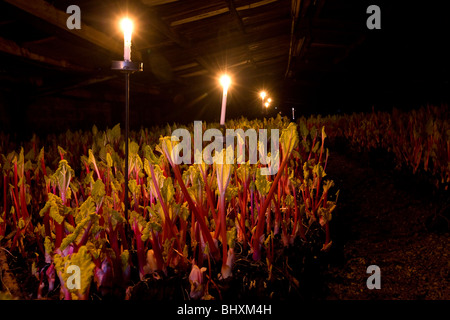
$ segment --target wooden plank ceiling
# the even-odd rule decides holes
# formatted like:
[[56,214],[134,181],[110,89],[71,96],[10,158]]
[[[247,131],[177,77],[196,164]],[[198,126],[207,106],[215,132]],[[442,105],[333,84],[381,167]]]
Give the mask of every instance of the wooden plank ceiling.
[[[144,62],[144,72],[132,76],[132,93],[152,98],[173,97],[181,93],[192,96],[217,90],[216,76],[225,71],[232,75],[237,87],[253,99],[256,92],[262,87],[271,88],[275,91],[288,82],[287,90],[302,92],[302,98],[319,82],[324,73],[333,72],[365,38],[365,9],[357,1],[313,0],[106,0],[57,1],[43,0],[4,0],[0,5],[1,16],[0,27],[0,53],[3,60],[0,81],[2,91],[15,90],[14,86],[28,89],[30,95],[41,96],[57,94],[89,98],[101,94],[104,99],[120,99],[123,78],[110,70],[111,60],[123,59],[123,48],[121,32],[118,27],[119,18],[127,14],[135,19],[136,30],[133,36],[132,60]],[[67,7],[74,4],[80,6],[82,26],[81,30],[70,30],[66,27]],[[296,95],[279,92],[279,105],[300,103],[292,100]]]

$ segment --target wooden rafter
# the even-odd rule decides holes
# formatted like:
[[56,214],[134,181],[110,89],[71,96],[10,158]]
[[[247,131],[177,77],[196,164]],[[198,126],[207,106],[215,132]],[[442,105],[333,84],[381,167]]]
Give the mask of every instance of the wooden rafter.
[[[241,18],[239,15],[238,11],[236,9],[234,2],[234,0],[225,0],[232,16],[233,18],[236,22],[242,35],[245,35],[246,33],[245,27]],[[254,67],[258,67],[257,66],[251,54],[251,52],[247,44],[247,56],[248,60],[252,63]],[[247,61],[242,61],[228,67],[235,67],[247,63]]]
[[299,15],[301,7],[301,0],[292,0],[291,5],[291,23],[290,42],[290,46],[288,56],[288,60],[286,69],[285,73],[285,77],[287,77],[290,71],[291,63],[295,48],[294,49],[295,39],[295,29]]
[[206,57],[205,57],[197,50],[193,47],[189,41],[172,29],[151,9],[146,9],[149,18],[148,21],[149,24],[160,32],[185,50],[197,60],[197,62],[210,72],[212,73],[215,72],[215,69]]
[[144,4],[148,6],[157,6],[165,4],[169,4],[170,3],[180,1],[178,0],[141,0],[143,4]]
[[[69,15],[65,12],[58,9],[46,1],[42,0],[35,0],[31,1],[27,0],[4,0],[8,3],[55,26],[80,38],[106,50],[118,54],[123,54],[123,46],[121,42],[113,39],[108,35],[88,25],[81,23],[81,29],[69,30],[66,24]],[[133,52],[134,57],[141,62],[142,58],[140,52]]]
[[316,10],[315,8],[314,18],[318,18],[319,17],[322,10],[324,6],[325,2],[325,0],[318,0],[315,2]]
[[[195,15],[185,18],[174,21],[171,22],[170,26],[176,26],[205,19],[209,18],[226,13],[230,11],[229,7],[225,7],[217,9],[211,11]],[[247,5],[236,7],[234,11],[242,11],[252,9],[266,5],[280,0],[262,0]]]
[[340,43],[326,43],[316,42],[312,42],[310,45],[311,48],[339,48],[339,49],[343,48],[347,48],[347,45]]
[[238,26],[240,31],[244,34],[246,33],[244,24],[237,11],[234,2],[234,0],[225,0],[226,3],[231,14],[233,18],[236,22]]
[[40,90],[38,90],[35,94],[38,96],[44,96],[62,92],[69,91],[96,84],[114,79],[118,77],[117,75],[109,75],[107,76],[95,77],[85,80],[82,81],[75,84],[68,85],[64,85],[62,84],[56,87],[48,88],[44,88]]
[[37,62],[39,62],[53,67],[75,71],[86,72],[93,70],[80,66],[79,66],[62,59],[56,59],[40,55],[20,46],[13,41],[4,38],[0,38],[0,52],[2,52]]
[[338,64],[344,60],[350,55],[352,51],[363,43],[366,39],[365,35],[362,35],[353,43],[346,48],[345,53],[341,56],[334,59],[333,62],[334,64]]

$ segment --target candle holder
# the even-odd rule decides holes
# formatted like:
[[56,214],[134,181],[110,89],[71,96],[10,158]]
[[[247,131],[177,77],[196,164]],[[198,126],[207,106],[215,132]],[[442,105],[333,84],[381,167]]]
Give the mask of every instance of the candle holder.
[[112,61],[112,65],[111,69],[114,70],[121,71],[127,73],[131,73],[143,71],[143,63],[139,62],[134,62],[129,60],[125,60],[123,61]]
[[[128,158],[129,152],[128,147],[129,125],[129,98],[130,76],[131,73],[143,71],[143,63],[139,62],[133,62],[129,60],[122,61],[112,61],[111,70],[119,71],[125,74],[125,168],[124,172],[125,184],[125,190],[124,203],[125,207],[124,214],[126,221],[128,221],[129,199],[128,198]],[[128,226],[125,231],[126,233],[127,240],[129,243],[130,235],[129,224],[125,224]]]

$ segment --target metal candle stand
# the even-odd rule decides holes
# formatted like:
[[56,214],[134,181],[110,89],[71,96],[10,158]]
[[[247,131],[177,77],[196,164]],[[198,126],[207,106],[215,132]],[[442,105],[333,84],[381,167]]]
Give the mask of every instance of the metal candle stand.
[[[124,215],[127,222],[128,220],[129,201],[128,196],[128,157],[129,152],[128,147],[129,123],[129,97],[130,75],[131,73],[143,71],[143,63],[138,62],[134,62],[127,60],[122,61],[112,61],[112,65],[111,69],[119,71],[125,74],[125,168],[124,172],[125,182],[125,193],[124,200],[125,208]],[[126,230],[128,241],[130,232],[129,227]],[[130,224],[126,224],[127,226]]]

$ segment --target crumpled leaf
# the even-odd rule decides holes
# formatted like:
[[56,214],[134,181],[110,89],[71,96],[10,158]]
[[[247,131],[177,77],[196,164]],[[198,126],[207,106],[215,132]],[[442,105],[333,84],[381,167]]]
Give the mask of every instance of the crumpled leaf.
[[[226,158],[230,151],[226,152],[226,151],[227,150],[223,149],[217,154],[216,155],[217,159],[221,159],[224,161],[215,161],[214,164],[216,170],[217,178],[217,182],[219,190],[220,193],[224,193],[229,183],[233,168],[233,163],[230,159]],[[229,146],[229,148],[231,151],[231,146]]]
[[[57,253],[54,258],[55,267],[62,282],[62,286],[71,293],[72,299],[87,299],[88,297],[89,290],[94,273],[95,265],[89,252],[88,248],[86,246],[82,246],[78,251],[79,252],[63,257]],[[68,286],[69,277],[71,277],[73,273],[68,273],[68,267],[72,265],[79,267],[80,273],[80,288],[69,289]]]
[[256,188],[262,196],[266,196],[269,192],[272,182],[268,180],[267,181],[267,176],[261,174],[259,170],[256,171],[256,175],[255,184]]
[[165,203],[171,203],[175,194],[175,190],[173,184],[172,179],[173,178],[169,177],[164,180],[163,185],[161,190],[161,194]]
[[95,203],[96,203],[97,209],[100,208],[101,205],[106,194],[105,187],[105,186],[102,180],[101,179],[97,179],[94,183],[91,190],[91,196]]
[[111,143],[112,142],[117,142],[120,140],[121,134],[120,123],[118,123],[111,129],[107,131],[107,135]]
[[326,176],[326,174],[323,168],[320,164],[316,164],[313,168],[313,173],[314,177],[317,177],[322,178]]
[[63,202],[61,198],[49,192],[48,196],[48,200],[45,205],[44,208],[41,209],[39,213],[41,217],[43,217],[46,211],[50,209],[49,214],[49,216],[57,222],[57,223],[62,224],[64,220],[64,217],[70,212],[70,208],[64,206]]
[[[144,159],[149,159],[147,160],[154,164],[158,164],[158,166],[160,162],[160,158],[155,155],[150,145],[146,145],[143,147],[143,151]],[[145,166],[145,163],[144,164]],[[149,173],[148,174],[149,176]]]
[[89,223],[90,222],[94,223],[94,222],[98,221],[99,217],[94,210],[94,211],[89,213],[88,216],[79,222],[73,231],[73,232],[66,236],[62,241],[60,246],[60,250],[62,251],[72,243],[76,241],[80,236],[83,236],[84,232],[82,231],[86,231],[86,229]]
[[165,136],[160,138],[160,144],[157,149],[161,151],[172,166],[173,166],[178,163],[177,155],[174,151],[174,146],[180,142],[174,141],[172,141],[170,136]]
[[293,150],[295,148],[296,148],[299,142],[298,132],[297,129],[297,125],[293,123],[290,123],[286,129],[283,129],[279,140],[281,148],[282,148],[283,154],[285,157],[289,155]]
[[74,171],[69,165],[67,161],[63,159],[64,160],[60,160],[58,168],[55,172],[51,177],[51,181],[57,185],[63,202],[70,197],[70,187],[69,187],[71,180],[75,175]]
[[129,218],[129,222],[133,229],[137,228],[141,231],[147,226],[147,222],[145,221],[144,217],[135,211],[132,211],[130,214]]

